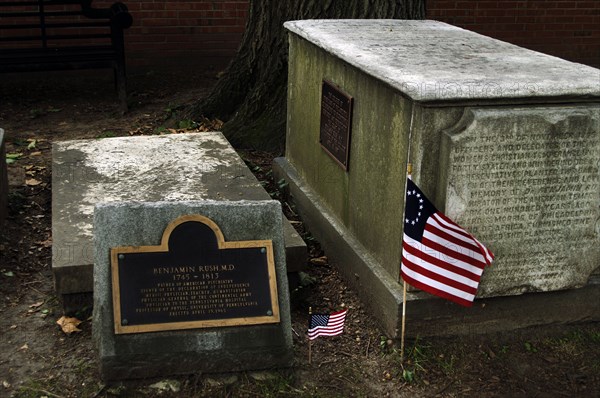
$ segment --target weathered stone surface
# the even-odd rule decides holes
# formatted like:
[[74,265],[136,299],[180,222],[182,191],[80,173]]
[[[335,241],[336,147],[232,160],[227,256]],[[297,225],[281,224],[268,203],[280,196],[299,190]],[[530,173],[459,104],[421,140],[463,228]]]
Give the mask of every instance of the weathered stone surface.
[[[597,283],[600,266],[599,250],[600,192],[598,188],[600,122],[600,70],[540,54],[435,21],[312,21],[286,22],[289,34],[288,116],[285,159],[278,160],[276,170],[288,180],[304,220],[348,280],[358,290],[390,335],[398,335],[402,287],[399,277],[406,168],[408,160],[414,165],[413,179],[440,210],[455,218],[496,254],[496,263],[485,270],[478,297],[504,297],[528,292],[553,291]],[[325,79],[355,99],[348,172],[339,167],[319,145],[320,87]],[[408,298],[414,311],[424,310],[415,319],[441,320],[445,316],[447,304],[415,304],[433,297],[412,290]],[[484,168],[489,174],[476,176],[474,167]],[[523,201],[532,203],[534,210],[521,207]],[[517,168],[509,177],[499,173]],[[527,164],[519,163],[518,157],[527,157]],[[493,219],[498,212],[507,218]],[[525,185],[522,192],[510,191]],[[574,194],[565,197],[565,188]]]
[[[402,207],[396,200],[403,200],[405,166],[408,150],[406,134],[411,122],[411,105],[409,100],[383,83],[353,68],[348,67],[346,63],[291,34],[290,39],[287,136],[286,141],[286,157],[309,186],[313,188],[325,207],[348,229],[391,275],[397,276],[400,256],[398,250],[402,225],[398,222],[402,217]],[[319,145],[321,84],[324,77],[355,98],[355,103],[349,155],[349,173],[345,172]]]
[[[94,216],[95,263],[94,268],[94,311],[93,322],[94,340],[99,351],[103,378],[107,380],[148,377],[199,372],[222,372],[263,369],[290,366],[293,357],[290,313],[285,261],[285,251],[282,233],[282,216],[280,204],[275,201],[244,201],[232,202],[212,201],[133,203],[106,203],[97,205]],[[199,329],[176,331],[115,335],[114,331],[109,248],[120,246],[146,246],[159,244],[165,227],[173,220],[187,214],[199,214],[208,217],[220,227],[226,241],[257,240],[268,239],[273,241],[280,315],[280,323],[248,326]]]
[[308,20],[287,22],[283,25],[290,31],[367,74],[420,102],[487,100],[493,101],[523,99],[533,100],[547,97],[584,99],[600,95],[600,71],[594,68],[576,64],[523,48],[437,21],[379,20]]
[[[330,264],[335,265],[350,285],[359,292],[363,301],[370,307],[371,313],[379,320],[383,328],[389,336],[395,336],[399,334],[400,314],[398,310],[402,303],[402,287],[397,281],[397,274],[389,273],[354,234],[349,233],[346,225],[339,221],[320,197],[299,175],[296,170],[284,157],[274,159],[273,172],[277,179],[285,179],[288,183],[289,192],[295,203],[304,223],[322,246],[326,248]],[[410,294],[409,300],[420,298],[417,294]]]
[[593,272],[600,264],[600,107],[565,107],[518,107],[507,109],[468,109],[459,123],[444,133],[438,195],[438,203],[445,203],[446,214],[491,247],[497,258],[492,267],[485,271],[479,291],[479,297],[517,294],[534,291],[551,291],[584,286]]
[[304,271],[306,268],[308,251],[307,253],[307,245],[289,221],[284,218],[283,229],[284,240],[286,251],[286,264],[288,273]]
[[4,138],[5,140],[4,130],[0,128],[0,225],[2,225],[5,220],[7,216],[8,210],[8,179],[6,159],[5,144]]
[[[520,295],[478,299],[475,306],[467,309],[419,291],[408,291],[407,296],[407,306],[406,335],[415,338],[430,336],[473,335],[550,324],[591,321],[600,319],[600,278],[592,276],[590,284],[582,288],[549,292],[527,293]],[[344,226],[339,223],[311,188],[307,186],[285,158],[277,158],[273,166],[278,178],[286,178],[289,183],[289,189],[307,226],[327,251],[331,264],[337,267],[345,278],[361,295],[363,302],[367,304],[388,335],[399,337],[400,333],[403,294],[402,287],[394,276],[385,271],[357,239],[348,234]]]
[[[62,295],[92,292],[93,250],[92,238],[93,234],[92,218],[94,205],[98,203],[120,201],[172,201],[209,199],[227,201],[271,199],[222,134],[217,132],[156,136],[108,138],[97,140],[82,140],[58,142],[53,143],[52,206],[53,250],[53,269],[57,293]],[[299,261],[305,261],[305,255],[299,260],[295,258],[302,252],[306,253],[306,246],[299,236],[292,236],[293,228],[285,230],[289,240],[286,244],[292,251],[290,255],[295,257],[291,263],[297,267]]]

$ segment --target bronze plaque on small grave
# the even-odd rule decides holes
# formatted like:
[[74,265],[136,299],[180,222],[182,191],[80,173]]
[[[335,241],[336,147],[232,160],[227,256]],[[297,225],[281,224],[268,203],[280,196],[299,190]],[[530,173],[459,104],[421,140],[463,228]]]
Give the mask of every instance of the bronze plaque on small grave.
[[210,219],[200,215],[188,215],[179,218],[169,224],[163,233],[161,244],[157,246],[134,246],[111,248],[111,255],[113,304],[115,333],[120,334],[213,327],[276,323],[280,321],[272,240],[226,242],[220,228]]
[[323,149],[340,165],[347,171],[348,169],[350,138],[351,133],[353,102],[353,98],[340,90],[331,83],[323,79],[322,88],[321,110],[320,131],[320,143]]

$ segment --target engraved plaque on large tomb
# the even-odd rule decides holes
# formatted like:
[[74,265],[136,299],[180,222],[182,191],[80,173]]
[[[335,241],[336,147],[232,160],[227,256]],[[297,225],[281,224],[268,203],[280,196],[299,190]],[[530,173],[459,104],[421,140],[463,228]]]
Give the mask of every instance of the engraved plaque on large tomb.
[[189,215],[178,218],[168,225],[163,234],[161,246],[119,247],[111,249],[114,324],[116,333],[136,333],[169,330],[274,323],[280,322],[272,241],[268,240],[227,242],[218,226],[212,220],[200,215]]
[[559,108],[467,109],[459,124],[444,134],[442,149],[440,196],[445,202],[446,214],[467,229],[495,253],[497,259],[484,275],[479,290],[479,296],[508,295],[539,291],[551,291],[583,286],[600,263],[600,108],[572,107]]
[[320,143],[322,147],[344,170],[348,170],[349,152],[352,118],[353,102],[353,98],[340,90],[330,82],[323,80],[322,87],[320,130]]

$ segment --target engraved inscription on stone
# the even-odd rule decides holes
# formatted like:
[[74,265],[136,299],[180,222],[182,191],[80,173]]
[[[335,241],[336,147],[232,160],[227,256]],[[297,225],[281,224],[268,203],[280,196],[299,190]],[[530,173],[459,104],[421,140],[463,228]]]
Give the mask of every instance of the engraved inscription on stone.
[[252,291],[257,287],[248,282],[236,281],[236,264],[231,264],[212,265],[154,266],[139,272],[145,272],[149,275],[144,275],[149,281],[137,290],[136,298],[130,301],[131,310],[129,315],[123,314],[127,320],[126,325],[139,324],[149,320],[167,322],[171,321],[194,319],[213,319],[232,316],[236,309],[244,308],[246,311],[254,307],[258,307],[257,292]]
[[348,170],[349,150],[352,116],[353,98],[339,90],[332,84],[324,80],[322,87],[321,116],[320,129],[320,142],[325,151],[346,170]]
[[600,263],[600,109],[578,107],[555,109],[549,107],[505,110],[467,110],[461,122],[446,134],[442,148],[447,162],[444,166],[447,181],[441,183],[446,189],[446,213],[492,249],[497,259],[491,268],[486,269],[479,290],[479,296],[509,295],[535,291],[549,291],[583,286]]
[[122,247],[112,249],[113,302],[115,313],[115,333],[134,333],[152,331],[268,323],[279,322],[279,317],[271,241],[257,241],[225,242],[219,228],[210,220],[197,214],[177,219],[166,229],[160,246]]

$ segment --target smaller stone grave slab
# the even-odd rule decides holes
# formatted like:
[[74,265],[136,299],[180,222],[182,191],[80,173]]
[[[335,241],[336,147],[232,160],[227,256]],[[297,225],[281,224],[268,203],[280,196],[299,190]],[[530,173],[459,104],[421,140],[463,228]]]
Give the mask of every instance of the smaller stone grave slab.
[[[218,132],[107,138],[56,142],[53,144],[52,187],[53,270],[56,291],[61,298],[66,312],[73,313],[87,305],[93,289],[93,232],[92,217],[95,204],[105,202],[146,201],[144,202],[209,200],[226,201],[251,200],[270,200],[271,198],[223,135]],[[288,272],[297,272],[303,268],[306,260],[306,245],[288,221],[284,219],[284,234],[288,259]]]
[[201,372],[225,372],[264,369],[290,366],[293,357],[290,314],[280,205],[277,201],[187,202],[117,203],[97,204],[94,217],[95,245],[94,285],[94,340],[99,351],[102,377],[106,380],[150,377]]

